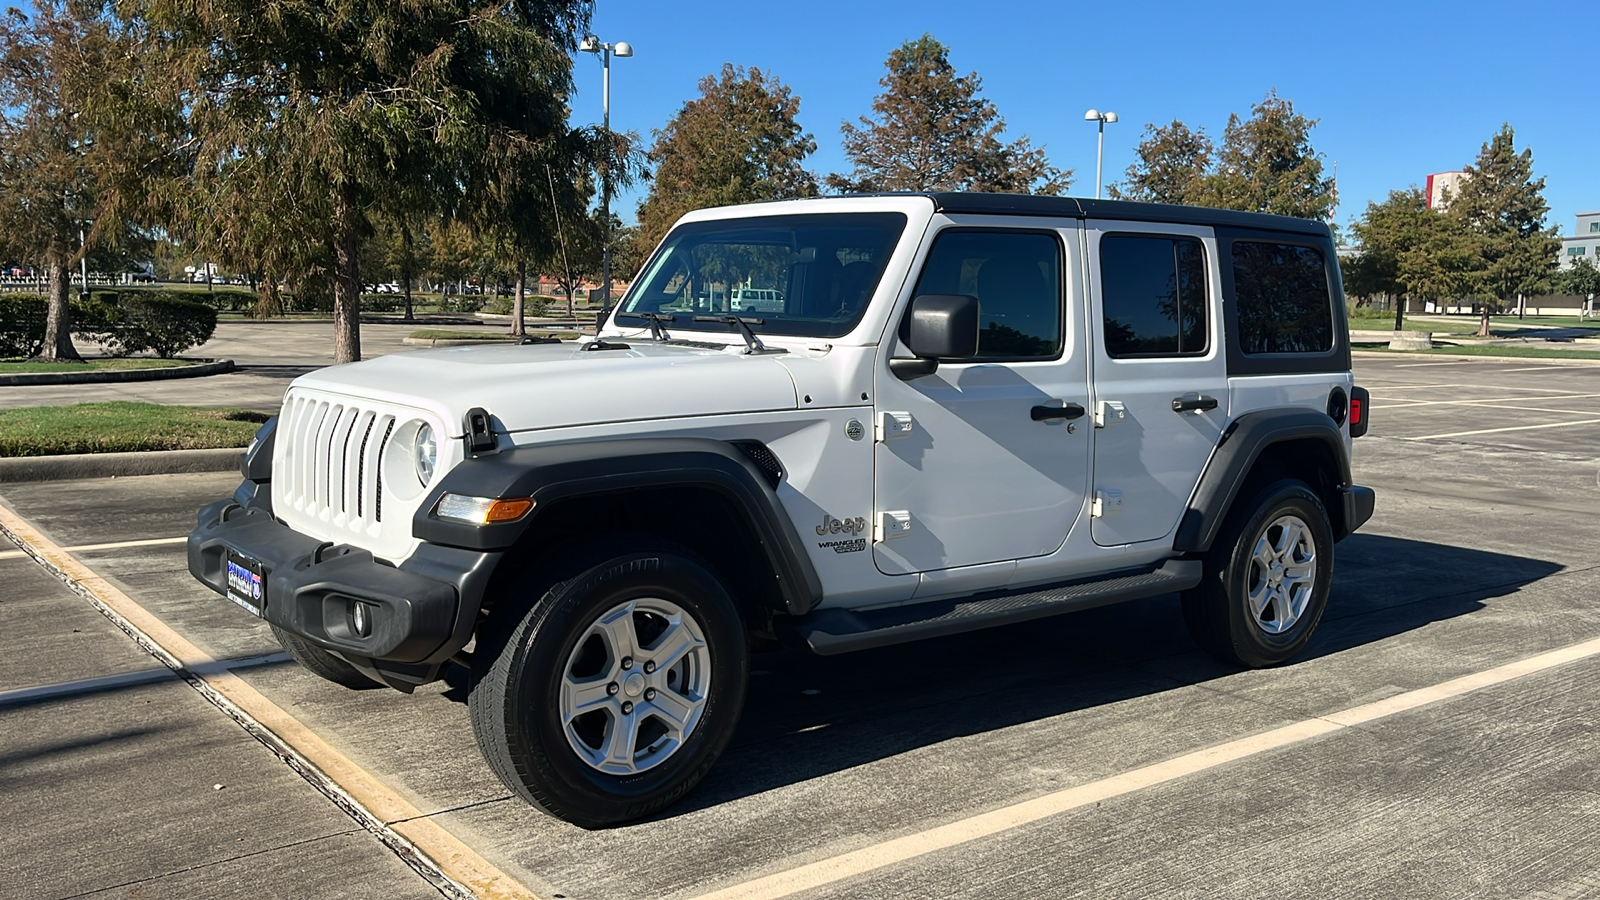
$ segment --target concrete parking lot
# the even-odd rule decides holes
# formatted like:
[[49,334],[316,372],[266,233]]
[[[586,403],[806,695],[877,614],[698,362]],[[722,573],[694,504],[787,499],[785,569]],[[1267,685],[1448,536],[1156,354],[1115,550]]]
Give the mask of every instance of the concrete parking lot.
[[[1330,608],[1307,654],[1279,670],[1232,672],[1198,652],[1171,596],[1019,626],[823,660],[788,651],[757,658],[744,717],[732,746],[694,795],[651,821],[594,833],[553,820],[509,796],[478,756],[459,676],[416,692],[346,691],[284,662],[265,627],[188,578],[181,544],[198,506],[233,489],[235,476],[164,476],[3,486],[5,508],[220,666],[413,809],[509,878],[494,895],[615,900],[702,897],[1591,897],[1600,895],[1600,493],[1600,367],[1406,359],[1358,360],[1357,380],[1372,391],[1373,434],[1356,443],[1356,479],[1379,490],[1373,521],[1341,545]],[[395,852],[382,827],[350,815],[188,684],[169,675],[75,591],[21,552],[0,545],[0,799],[30,827],[0,830],[0,896],[428,896],[450,891]]]

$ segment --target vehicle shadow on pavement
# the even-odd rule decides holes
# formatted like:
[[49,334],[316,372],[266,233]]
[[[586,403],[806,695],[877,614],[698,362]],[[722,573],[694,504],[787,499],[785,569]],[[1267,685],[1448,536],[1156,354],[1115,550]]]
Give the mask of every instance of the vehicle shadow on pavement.
[[[741,725],[723,759],[695,793],[657,818],[668,818],[864,765],[947,741],[1164,693],[1238,673],[1201,652],[1188,636],[1176,594],[1013,626],[828,658],[790,650],[752,657],[752,678]],[[1511,593],[1565,568],[1550,561],[1383,536],[1355,535],[1339,545],[1338,573],[1326,616],[1310,646],[1287,669],[1358,646],[1376,642],[1484,608],[1484,601]]]

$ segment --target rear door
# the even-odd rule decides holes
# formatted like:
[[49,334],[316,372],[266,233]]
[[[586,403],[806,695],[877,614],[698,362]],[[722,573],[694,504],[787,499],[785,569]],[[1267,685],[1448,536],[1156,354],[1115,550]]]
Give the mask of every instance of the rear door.
[[1201,472],[1229,418],[1226,362],[1217,298],[1221,296],[1215,237],[1208,227],[1114,221],[1090,221],[1085,231],[1091,294],[1094,441],[1091,533],[1096,545],[1115,546],[1169,538],[1182,515]]

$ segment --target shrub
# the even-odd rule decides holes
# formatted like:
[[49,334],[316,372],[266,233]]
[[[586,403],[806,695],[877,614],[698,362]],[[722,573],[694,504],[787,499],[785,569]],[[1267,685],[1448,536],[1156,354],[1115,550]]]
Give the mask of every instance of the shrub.
[[514,308],[514,302],[513,298],[498,297],[488,303],[486,308],[489,313],[497,315],[508,315],[512,313]]
[[250,290],[233,289],[215,289],[209,292],[185,294],[186,298],[207,304],[217,311],[239,312],[253,308],[257,300],[257,295]]
[[32,294],[0,294],[0,357],[31,357],[37,355],[42,348],[47,322],[48,306],[44,297]]
[[72,306],[73,336],[103,345],[114,356],[126,356],[131,351],[124,349],[119,339],[119,332],[124,317],[119,303],[120,297],[116,292],[92,292],[88,301],[73,301]]
[[120,355],[133,352],[152,351],[162,358],[169,358],[208,341],[214,333],[216,325],[216,310],[207,304],[195,302],[166,291],[151,291],[125,294],[119,303],[120,319],[105,343]]
[[361,296],[362,310],[377,313],[388,313],[397,311],[403,303],[402,295],[389,294],[367,293]]

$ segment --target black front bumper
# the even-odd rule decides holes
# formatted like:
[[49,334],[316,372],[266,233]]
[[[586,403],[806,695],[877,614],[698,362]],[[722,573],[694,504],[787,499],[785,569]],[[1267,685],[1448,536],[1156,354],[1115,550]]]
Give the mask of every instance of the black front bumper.
[[[398,567],[377,560],[366,550],[320,541],[302,534],[275,520],[265,508],[244,508],[231,499],[203,507],[187,543],[189,572],[213,590],[226,596],[229,549],[260,564],[266,581],[261,614],[267,621],[337,654],[401,690],[436,679],[441,665],[470,641],[486,585],[501,554],[426,544]],[[368,628],[364,636],[355,629],[351,610],[356,603],[364,604]]]

